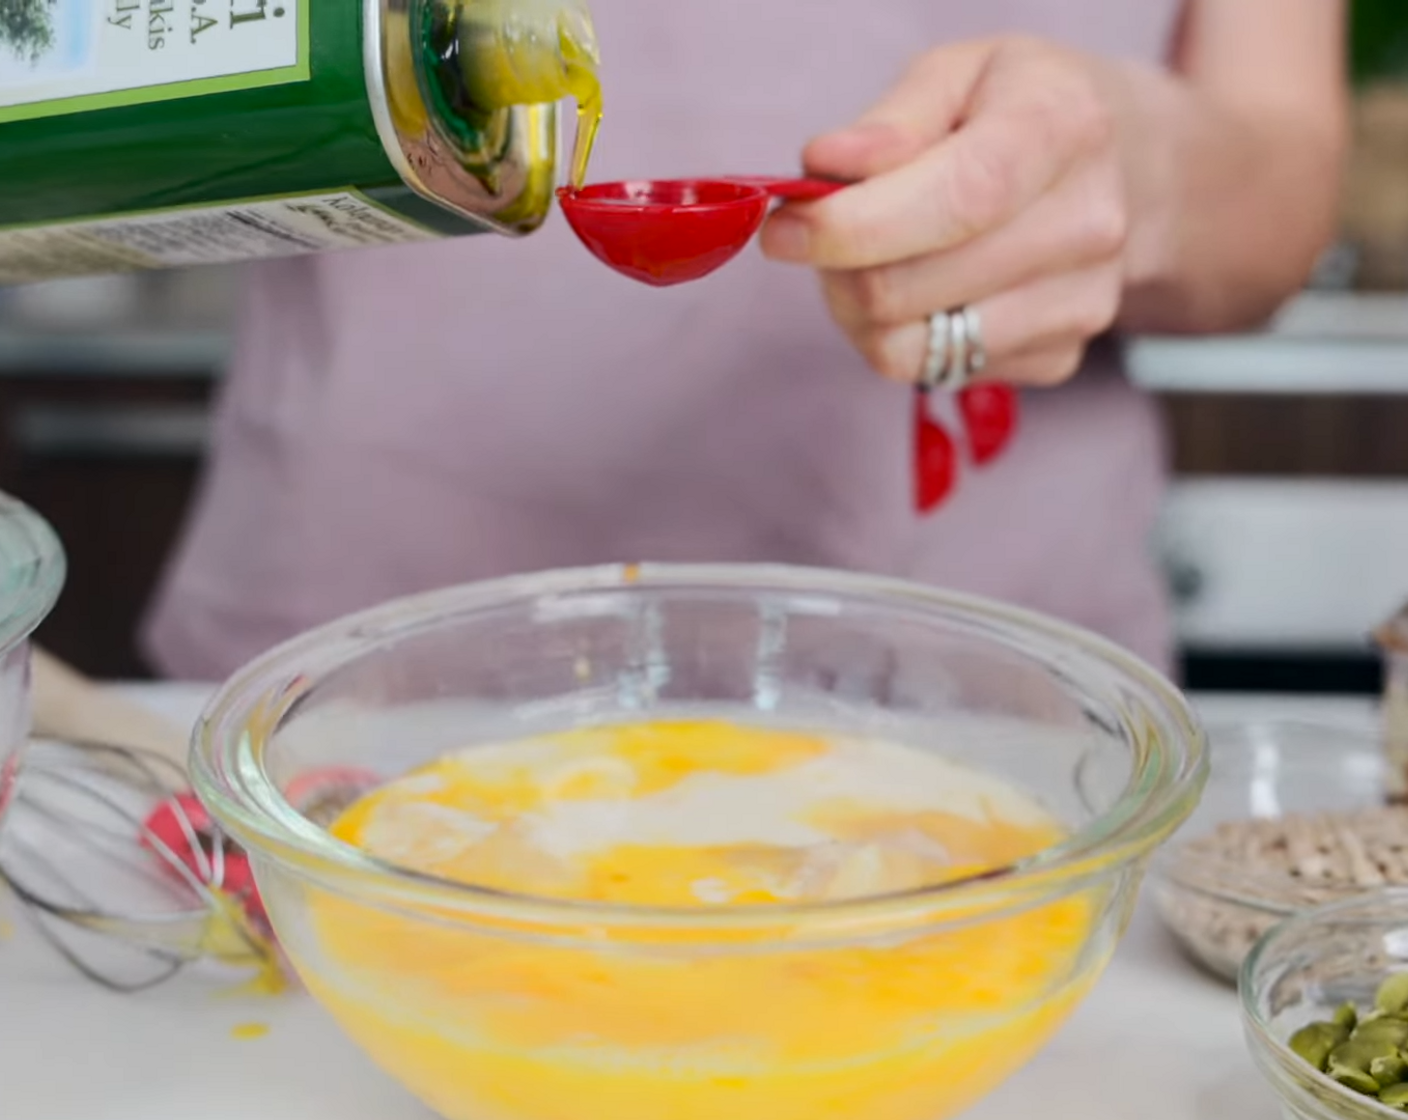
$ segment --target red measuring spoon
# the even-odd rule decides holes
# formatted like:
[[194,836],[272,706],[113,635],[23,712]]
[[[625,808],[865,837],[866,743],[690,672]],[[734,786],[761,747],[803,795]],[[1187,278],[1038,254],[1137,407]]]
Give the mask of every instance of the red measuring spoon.
[[667,286],[703,278],[736,256],[760,228],[771,200],[813,201],[840,189],[846,184],[821,180],[739,176],[716,179],[642,180],[595,184],[578,189],[562,188],[557,192],[566,219],[577,236],[598,259],[621,274],[654,286]]

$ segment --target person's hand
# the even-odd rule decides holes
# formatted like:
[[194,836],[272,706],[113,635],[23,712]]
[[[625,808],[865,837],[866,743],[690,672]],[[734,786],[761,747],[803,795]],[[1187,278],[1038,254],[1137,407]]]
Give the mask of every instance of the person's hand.
[[1027,385],[1054,385],[1075,374],[1090,340],[1110,328],[1120,307],[1129,220],[1113,115],[1100,90],[1095,63],[1080,55],[1038,41],[1015,38],[942,47],[920,57],[896,88],[850,128],[814,140],[803,157],[808,173],[857,182],[819,202],[784,207],[770,218],[761,243],[768,257],[818,268],[831,313],[870,365],[887,377],[907,383],[919,380],[929,350],[929,316],[970,305],[979,313],[987,359],[982,378]]

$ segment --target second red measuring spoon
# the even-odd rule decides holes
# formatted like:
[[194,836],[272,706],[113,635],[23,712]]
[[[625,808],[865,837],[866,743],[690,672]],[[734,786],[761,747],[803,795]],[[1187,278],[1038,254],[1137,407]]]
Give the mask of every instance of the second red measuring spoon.
[[846,184],[822,180],[736,176],[716,179],[640,180],[593,184],[579,189],[563,188],[557,191],[564,215],[577,236],[598,259],[620,273],[653,286],[668,286],[703,278],[736,256],[760,228],[772,200],[812,201],[841,189]]

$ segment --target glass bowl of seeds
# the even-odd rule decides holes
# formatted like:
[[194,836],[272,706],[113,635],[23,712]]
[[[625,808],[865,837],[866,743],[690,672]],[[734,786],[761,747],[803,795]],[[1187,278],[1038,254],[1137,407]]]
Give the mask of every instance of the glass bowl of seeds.
[[1408,1113],[1408,889],[1374,890],[1301,912],[1274,927],[1246,956],[1239,978],[1244,1030],[1253,1060],[1279,1098],[1286,1120],[1374,1120]]
[[1164,923],[1194,962],[1231,983],[1256,940],[1282,919],[1310,908],[1384,887],[1408,886],[1408,808],[1389,807],[1384,800],[1386,762],[1375,726],[1351,720],[1265,719],[1207,724],[1212,771],[1201,804],[1167,848],[1156,856],[1150,871],[1151,894]]

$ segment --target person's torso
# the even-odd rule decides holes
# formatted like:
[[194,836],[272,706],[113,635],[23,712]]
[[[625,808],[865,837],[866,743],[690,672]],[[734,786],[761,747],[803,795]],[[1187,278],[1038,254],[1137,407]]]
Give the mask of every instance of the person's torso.
[[[484,236],[420,247],[301,259],[256,266],[204,498],[171,576],[152,631],[157,654],[171,671],[222,675],[263,646],[326,618],[408,591],[520,570],[608,560],[767,560],[853,567],[924,578],[1024,602],[1119,634],[1121,614],[1160,614],[1141,539],[1159,487],[1157,432],[1146,406],[1109,369],[1057,394],[1025,394],[1026,422],[1010,454],[990,471],[968,472],[953,503],[920,520],[909,505],[910,395],[870,374],[828,318],[811,273],[763,261],[754,248],[705,282],[654,290],[613,275],[585,253],[556,214],[542,231],[520,241]],[[790,174],[810,136],[848,122],[884,92],[917,53],[943,42],[1020,30],[1091,50],[1156,61],[1165,55],[1181,0],[720,0],[691,4],[594,0],[607,103],[592,179],[721,172]],[[1061,510],[1062,492],[1081,504],[1086,525]]]

